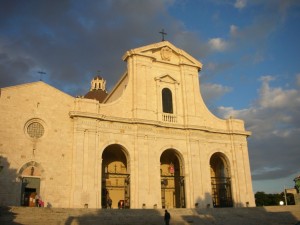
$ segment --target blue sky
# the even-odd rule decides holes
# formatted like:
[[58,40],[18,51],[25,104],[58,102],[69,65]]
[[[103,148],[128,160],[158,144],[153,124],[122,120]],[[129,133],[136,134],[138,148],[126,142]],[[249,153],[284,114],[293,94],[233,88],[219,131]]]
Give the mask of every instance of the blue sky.
[[163,27],[167,33],[166,39],[178,47],[184,50],[203,63],[203,69],[199,75],[202,95],[207,105],[212,112],[222,118],[231,116],[245,120],[247,130],[253,133],[249,139],[249,154],[254,187],[254,191],[264,191],[268,193],[281,192],[284,187],[294,187],[293,178],[300,174],[300,94],[300,70],[298,65],[300,61],[300,1],[294,0],[146,0],[114,0],[92,1],[66,0],[57,1],[9,0],[0,0],[0,87],[10,86],[40,80],[39,70],[45,72],[42,80],[74,96],[84,94],[88,91],[91,79],[98,69],[107,81],[108,90],[112,88],[127,67],[121,59],[126,50],[161,41],[159,32]]

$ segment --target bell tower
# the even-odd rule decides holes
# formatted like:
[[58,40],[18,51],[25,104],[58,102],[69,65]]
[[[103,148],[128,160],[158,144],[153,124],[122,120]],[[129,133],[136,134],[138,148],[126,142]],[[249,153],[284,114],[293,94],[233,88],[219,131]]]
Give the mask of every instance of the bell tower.
[[108,94],[106,90],[106,80],[100,76],[98,75],[96,75],[91,81],[91,86],[89,92],[84,95],[84,98],[93,99],[97,100],[101,103],[104,101]]
[[105,88],[106,84],[106,80],[105,80],[101,77],[98,75],[94,77],[91,82],[91,86],[90,91],[97,90],[101,90],[105,91],[106,87]]

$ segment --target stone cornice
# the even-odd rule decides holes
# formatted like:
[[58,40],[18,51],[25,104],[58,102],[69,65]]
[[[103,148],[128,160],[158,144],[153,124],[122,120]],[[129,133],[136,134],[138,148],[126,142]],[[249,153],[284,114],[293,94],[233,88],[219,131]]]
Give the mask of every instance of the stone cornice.
[[229,130],[217,129],[209,127],[204,126],[188,125],[187,126],[179,124],[167,123],[160,121],[156,121],[143,119],[131,118],[125,118],[119,117],[105,116],[107,115],[93,113],[77,111],[70,111],[68,115],[72,118],[76,118],[77,117],[94,119],[102,121],[115,122],[130,124],[153,125],[151,126],[162,127],[177,129],[195,131],[200,131],[212,133],[229,134],[242,135],[247,137],[251,135],[251,132],[247,131],[235,130]]
[[[190,55],[183,50],[176,47],[174,45],[167,41],[164,41],[152,44],[138,48],[132,49],[128,51],[123,55],[122,59],[126,62],[129,57],[136,55],[134,56],[140,56],[150,58],[155,61],[161,62],[165,64],[178,65],[185,65],[195,67],[200,71],[202,68],[202,63],[200,62]],[[151,52],[165,49],[166,47],[170,49],[175,54],[180,58],[179,62],[175,63],[168,60],[164,60],[164,59],[160,60],[152,55]],[[187,60],[182,60],[185,59]]]

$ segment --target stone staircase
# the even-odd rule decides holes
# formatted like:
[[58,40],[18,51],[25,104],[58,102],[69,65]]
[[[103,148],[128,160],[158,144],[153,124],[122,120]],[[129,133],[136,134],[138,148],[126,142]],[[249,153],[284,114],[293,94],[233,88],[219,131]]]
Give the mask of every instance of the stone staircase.
[[[164,213],[164,209],[125,209],[121,210],[117,209],[82,209],[48,208],[11,207],[0,207],[0,225],[88,225],[164,225],[163,217]],[[300,225],[300,205],[295,206],[283,206],[267,207],[245,208],[228,208],[190,209],[171,209],[167,210],[171,213],[171,220],[170,225]]]

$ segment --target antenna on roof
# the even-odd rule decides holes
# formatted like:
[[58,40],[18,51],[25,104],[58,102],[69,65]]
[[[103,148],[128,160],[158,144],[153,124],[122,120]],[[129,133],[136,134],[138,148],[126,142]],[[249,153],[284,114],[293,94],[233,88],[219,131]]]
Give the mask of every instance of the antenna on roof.
[[46,72],[40,71],[37,72],[40,74],[40,81],[42,81],[42,76],[46,74]]

